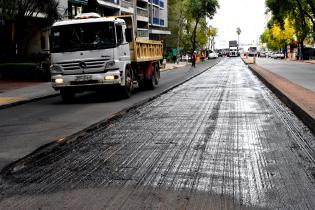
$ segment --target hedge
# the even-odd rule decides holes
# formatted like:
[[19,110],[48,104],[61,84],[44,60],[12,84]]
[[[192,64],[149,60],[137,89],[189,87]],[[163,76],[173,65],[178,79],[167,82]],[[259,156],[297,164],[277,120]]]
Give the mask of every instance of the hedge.
[[30,80],[49,80],[49,73],[46,71],[39,68],[39,66],[34,63],[3,63],[5,64],[0,64],[0,78],[3,79],[14,79],[23,80],[21,79]]

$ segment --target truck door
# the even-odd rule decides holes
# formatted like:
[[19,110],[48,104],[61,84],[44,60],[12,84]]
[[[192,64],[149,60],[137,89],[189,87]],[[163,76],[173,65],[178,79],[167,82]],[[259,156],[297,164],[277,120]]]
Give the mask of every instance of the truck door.
[[117,24],[116,25],[117,42],[118,50],[118,54],[119,60],[124,61],[129,61],[130,59],[130,53],[129,44],[126,40],[124,30],[126,27],[125,25]]

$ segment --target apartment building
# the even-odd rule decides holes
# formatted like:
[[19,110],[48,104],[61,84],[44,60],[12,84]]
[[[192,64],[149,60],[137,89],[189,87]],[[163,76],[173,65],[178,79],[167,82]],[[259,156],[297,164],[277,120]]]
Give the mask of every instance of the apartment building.
[[[59,0],[59,12],[64,19],[68,19],[85,12],[95,11],[102,16],[129,15],[133,15],[137,29],[136,36],[146,39],[159,40],[165,39],[165,35],[170,34],[167,30],[168,23],[167,18],[167,0]],[[36,32],[28,42],[27,51],[28,54],[37,53],[49,53],[49,27],[38,30],[36,28]],[[11,51],[13,55],[15,52],[15,47],[13,46],[14,40],[14,23],[8,23],[0,16],[0,45],[4,46],[2,52],[0,49],[0,54],[6,54],[6,52]],[[30,25],[35,24],[42,19],[42,17],[38,17],[31,20]]]
[[[95,4],[95,11],[102,16],[125,15],[133,15],[135,20],[136,20],[137,36],[142,38],[160,40],[161,36],[169,34],[171,32],[166,30],[168,25],[167,16],[167,0],[94,0]],[[88,7],[88,0],[68,0],[68,19],[83,12],[87,12],[92,9]]]

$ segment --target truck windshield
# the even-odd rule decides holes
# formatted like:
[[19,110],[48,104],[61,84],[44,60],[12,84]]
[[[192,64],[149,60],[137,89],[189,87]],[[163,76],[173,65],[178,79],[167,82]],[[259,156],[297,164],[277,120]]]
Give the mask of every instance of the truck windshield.
[[257,51],[257,47],[250,47],[248,51],[252,52],[256,52]]
[[116,46],[115,31],[113,22],[105,22],[99,23],[100,22],[96,23],[72,24],[70,25],[56,26],[52,28],[50,40],[51,44],[50,49],[52,53],[64,52],[68,52],[88,50],[104,49],[108,48],[112,48]]

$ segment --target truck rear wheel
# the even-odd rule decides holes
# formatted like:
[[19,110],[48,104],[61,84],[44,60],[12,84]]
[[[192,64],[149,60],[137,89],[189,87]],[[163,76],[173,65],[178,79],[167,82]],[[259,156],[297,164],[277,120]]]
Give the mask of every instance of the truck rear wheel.
[[150,78],[151,79],[147,80],[147,89],[150,89],[151,90],[155,88],[156,87],[157,87],[159,80],[160,75],[158,67],[158,65],[152,65],[151,74]]
[[63,88],[60,89],[60,93],[62,100],[66,103],[71,102],[75,96],[75,92],[69,89]]
[[131,95],[133,91],[133,74],[131,69],[130,66],[128,66],[125,71],[125,86],[121,87],[121,90],[123,98],[130,98]]

